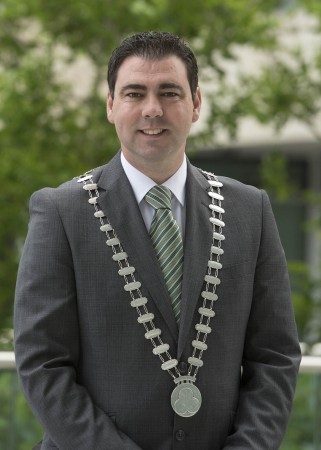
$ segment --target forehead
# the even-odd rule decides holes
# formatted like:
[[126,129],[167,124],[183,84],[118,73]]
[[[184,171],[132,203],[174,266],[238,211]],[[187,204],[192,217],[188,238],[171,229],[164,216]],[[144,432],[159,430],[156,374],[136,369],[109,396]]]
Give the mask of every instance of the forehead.
[[125,59],[118,69],[116,84],[120,87],[125,84],[130,83],[148,83],[175,82],[184,86],[184,84],[188,85],[187,72],[184,62],[179,58],[173,55],[157,60],[149,60],[136,56],[132,56]]

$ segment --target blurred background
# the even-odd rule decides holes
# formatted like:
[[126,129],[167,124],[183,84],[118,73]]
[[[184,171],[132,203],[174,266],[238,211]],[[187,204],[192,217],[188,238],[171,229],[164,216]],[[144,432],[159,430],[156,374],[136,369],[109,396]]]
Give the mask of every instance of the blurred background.
[[112,50],[126,36],[138,31],[163,30],[172,32],[185,38],[196,53],[200,67],[200,86],[203,93],[204,105],[200,121],[194,126],[189,144],[188,154],[193,163],[203,168],[267,190],[270,196],[288,261],[297,323],[305,357],[301,369],[292,417],[282,450],[321,450],[321,440],[321,129],[321,0],[116,0],[46,0],[0,0],[0,213],[0,450],[28,450],[41,438],[42,428],[33,417],[21,393],[14,367],[12,317],[16,272],[28,224],[28,200],[32,192],[44,186],[55,186],[83,172],[107,162],[119,150],[114,128],[107,123],[105,111],[107,61]]

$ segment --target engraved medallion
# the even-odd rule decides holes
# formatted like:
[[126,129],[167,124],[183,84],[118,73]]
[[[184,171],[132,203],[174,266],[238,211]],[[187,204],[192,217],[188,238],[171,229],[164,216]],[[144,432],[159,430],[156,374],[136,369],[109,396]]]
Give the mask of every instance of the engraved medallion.
[[176,386],[172,393],[171,397],[171,401],[172,407],[176,414],[182,417],[190,417],[197,413],[201,406],[202,400],[201,394],[199,390],[195,385],[190,382],[182,382]]
[[[202,401],[201,391],[194,385],[198,369],[203,366],[202,355],[208,348],[206,341],[207,336],[212,330],[209,325],[210,319],[214,317],[213,305],[219,299],[215,288],[221,283],[217,272],[223,267],[219,258],[225,253],[220,244],[225,240],[222,229],[225,225],[221,215],[225,213],[220,202],[225,199],[220,194],[220,189],[223,185],[214,174],[202,171],[206,176],[210,186],[208,194],[211,198],[211,203],[208,207],[211,211],[210,221],[213,226],[213,238],[208,263],[208,270],[204,278],[207,287],[201,292],[202,305],[198,310],[201,319],[195,326],[197,333],[196,338],[192,341],[193,351],[192,356],[188,358],[189,368],[187,376],[179,376],[178,361],[170,356],[168,344],[163,342],[160,337],[162,330],[154,325],[154,314],[150,313],[147,308],[148,299],[140,294],[141,283],[135,279],[135,267],[129,263],[128,256],[107,217],[99,205],[98,201],[100,194],[98,186],[94,182],[90,171],[79,177],[77,182],[83,184],[83,188],[88,194],[89,198],[88,202],[95,208],[94,217],[100,220],[100,230],[105,234],[107,246],[112,248],[113,252],[112,259],[118,263],[118,274],[125,279],[124,290],[130,293],[131,299],[130,305],[137,310],[138,316],[137,321],[145,327],[145,338],[151,341],[153,345],[153,354],[158,356],[162,362],[161,369],[168,372],[172,377],[176,386],[171,395],[171,404],[175,413],[182,417],[191,417],[199,411]],[[215,187],[217,192],[213,192]]]

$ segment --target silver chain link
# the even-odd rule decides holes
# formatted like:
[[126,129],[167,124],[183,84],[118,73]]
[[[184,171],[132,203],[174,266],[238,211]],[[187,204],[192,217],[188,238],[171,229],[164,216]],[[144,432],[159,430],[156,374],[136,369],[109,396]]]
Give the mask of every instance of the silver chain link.
[[[136,309],[138,316],[137,321],[145,328],[145,338],[151,341],[153,348],[153,354],[158,356],[161,362],[161,368],[169,373],[174,381],[181,376],[177,367],[178,361],[169,354],[169,345],[161,340],[161,330],[154,325],[154,314],[149,312],[147,307],[148,299],[141,294],[141,283],[135,279],[135,268],[130,265],[128,256],[124,249],[107,217],[98,204],[99,192],[97,185],[94,181],[90,171],[76,178],[78,182],[83,184],[83,189],[87,191],[89,196],[88,202],[93,205],[95,210],[94,214],[100,223],[100,229],[106,236],[106,243],[111,249],[113,253],[112,259],[117,263],[119,268],[118,273],[124,280],[124,288],[129,294],[131,298],[131,306]],[[200,320],[195,326],[197,333],[194,341],[192,341],[193,351],[192,356],[188,358],[188,377],[195,383],[199,368],[203,366],[203,354],[207,347],[206,341],[209,333],[211,332],[210,321],[215,316],[214,305],[218,298],[215,290],[220,283],[218,275],[221,268],[220,257],[224,253],[221,244],[225,238],[222,229],[225,225],[221,217],[225,211],[222,207],[223,196],[220,189],[223,185],[214,174],[202,170],[210,185],[208,194],[211,198],[210,210],[211,214],[210,220],[213,227],[213,234],[207,271],[204,280],[206,284],[205,289],[201,294],[203,305],[199,308]]]

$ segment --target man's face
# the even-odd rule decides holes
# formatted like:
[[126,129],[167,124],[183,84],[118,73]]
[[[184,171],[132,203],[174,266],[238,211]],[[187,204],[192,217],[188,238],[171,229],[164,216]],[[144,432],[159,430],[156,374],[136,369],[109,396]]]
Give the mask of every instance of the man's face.
[[183,160],[187,137],[192,123],[198,120],[201,102],[199,88],[193,101],[184,63],[177,56],[170,56],[160,60],[151,61],[135,56],[131,56],[124,61],[119,69],[115,86],[114,99],[108,92],[107,105],[109,121],[114,124],[120,141],[122,150],[126,158],[132,165],[141,170],[147,165],[156,165],[165,161],[178,169]]

